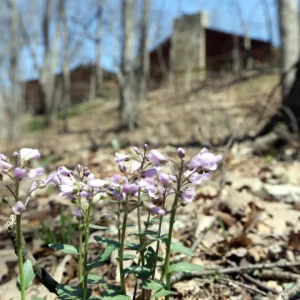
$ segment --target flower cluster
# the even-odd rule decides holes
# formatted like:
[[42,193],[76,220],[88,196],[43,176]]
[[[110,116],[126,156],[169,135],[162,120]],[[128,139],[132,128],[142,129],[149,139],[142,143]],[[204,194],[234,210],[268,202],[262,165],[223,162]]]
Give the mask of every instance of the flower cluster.
[[56,173],[50,174],[44,181],[45,186],[50,183],[53,183],[59,187],[61,196],[66,196],[78,205],[73,211],[73,215],[77,217],[81,217],[84,213],[82,209],[81,200],[83,197],[88,201],[98,201],[105,198],[106,185],[105,181],[100,179],[96,179],[93,173],[86,167],[82,167],[79,165],[77,165],[74,171],[70,170],[64,166],[59,167]]
[[[40,158],[40,152],[36,149],[27,148],[23,148],[18,152],[14,152],[15,162],[13,165],[9,160],[4,154],[0,154],[0,172],[7,175],[14,183],[14,188],[10,188],[9,184],[7,187],[11,193],[15,200],[15,204],[12,206],[13,214],[17,215],[21,214],[25,209],[30,197],[34,195],[35,190],[39,187],[43,187],[43,183],[36,180],[32,182],[28,192],[24,199],[19,199],[19,187],[20,183],[23,179],[27,178],[31,180],[36,178],[44,174],[44,168],[40,167],[36,168],[30,168],[31,161]],[[6,197],[4,201],[8,201]]]
[[[122,201],[128,196],[132,198],[143,198],[143,203],[150,211],[152,215],[165,215],[164,202],[167,196],[178,193],[178,186],[180,191],[180,200],[183,205],[192,202],[195,196],[195,187],[210,178],[208,171],[216,170],[218,164],[222,159],[222,155],[215,155],[211,153],[205,148],[194,157],[191,161],[185,162],[185,151],[181,148],[177,149],[177,154],[182,163],[178,165],[157,150],[150,150],[148,154],[146,144],[143,151],[135,146],[133,149],[137,156],[132,158],[125,154],[115,153],[115,162],[119,164],[119,169],[123,175],[116,175],[111,178],[110,190],[114,199]],[[158,203],[162,204],[162,208],[157,206]]]

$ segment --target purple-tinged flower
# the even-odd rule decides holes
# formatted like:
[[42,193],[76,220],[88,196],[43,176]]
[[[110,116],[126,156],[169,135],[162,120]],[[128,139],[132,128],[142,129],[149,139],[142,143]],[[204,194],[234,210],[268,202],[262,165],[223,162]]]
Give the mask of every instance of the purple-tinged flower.
[[18,157],[19,155],[20,154],[16,151],[14,151],[13,154],[13,156]]
[[20,157],[22,162],[28,162],[29,160],[36,159],[40,158],[40,153],[37,149],[27,148],[22,148],[20,151]]
[[85,166],[83,173],[84,176],[87,177],[91,174],[90,170],[86,167]]
[[64,176],[60,178],[60,184],[63,185],[73,186],[75,182],[75,180],[72,176],[70,177],[69,177]]
[[215,155],[209,152],[208,151],[206,148],[203,148],[200,153],[199,153],[189,162],[188,167],[194,169],[201,168],[209,170],[216,170],[217,168],[217,163],[221,161],[222,160],[222,156],[220,155]]
[[126,166],[121,162],[118,164],[119,169],[121,173],[125,173],[127,170]]
[[0,159],[0,173],[1,171],[5,172],[9,171],[13,166],[5,161]]
[[151,215],[158,215],[156,214],[163,216],[165,215],[165,210],[162,210],[164,209],[158,207],[154,205],[151,205]]
[[128,179],[125,177],[118,174],[114,175],[111,179],[111,183],[114,185],[123,185],[128,184]]
[[95,179],[95,175],[92,173],[90,173],[87,177],[87,179],[88,181],[93,180]]
[[136,184],[125,184],[122,189],[123,192],[127,194],[134,194],[138,192],[139,188],[140,187]]
[[159,173],[158,174],[158,178],[161,183],[163,186],[167,186],[169,184],[170,180],[169,175],[161,172]]
[[33,196],[35,195],[35,192],[38,187],[38,184],[35,180],[31,185],[30,189],[29,190],[30,195]]
[[115,153],[115,157],[114,161],[118,163],[129,159],[129,158],[127,154]]
[[204,172],[202,174],[196,173],[193,174],[189,179],[190,182],[195,184],[197,185],[202,183],[202,182],[207,180],[211,178],[209,177],[212,176],[208,173]]
[[0,160],[7,161],[7,157],[3,154],[0,154]]
[[153,186],[149,186],[145,188],[148,193],[149,197],[155,199],[159,199],[163,198],[165,191],[165,189],[163,187],[159,186],[160,187]]
[[72,215],[78,218],[80,218],[84,215],[83,214],[82,210],[76,207],[76,209],[75,207],[72,213]]
[[141,173],[142,177],[146,178],[149,177],[154,177],[158,172],[157,168],[153,168],[145,170]]
[[22,203],[24,202],[18,201],[12,208],[13,213],[16,215],[18,215],[22,214],[22,213],[25,209],[25,205]]
[[60,176],[70,176],[72,173],[72,171],[68,169],[64,166],[62,166],[58,168],[57,174]]
[[133,149],[134,150],[136,154],[140,155],[141,153],[141,151],[138,147],[134,146]]
[[99,188],[104,186],[105,185],[105,181],[100,179],[93,179],[88,181],[88,185],[92,188]]
[[81,196],[87,199],[91,199],[90,198],[92,194],[90,192],[86,191],[81,191],[80,194]]
[[133,161],[131,164],[131,170],[134,171],[138,171],[136,170],[140,169],[141,165],[141,163],[137,161]]
[[124,200],[124,196],[122,192],[117,188],[110,188],[110,190],[112,193],[112,199],[115,200],[123,201]]
[[185,150],[182,148],[178,148],[177,153],[180,158],[184,158],[185,156]]
[[17,167],[17,168],[14,169],[14,174],[16,178],[20,180],[24,178],[26,175],[26,170],[22,168]]
[[180,196],[184,203],[186,204],[192,202],[195,196],[195,188],[191,187],[188,188],[183,191],[182,191]]
[[40,167],[39,168],[33,169],[30,170],[28,174],[28,177],[31,179],[37,176],[43,175],[45,170],[43,169],[45,168]]
[[142,179],[138,182],[138,185],[142,188],[147,189],[153,187],[155,187],[155,180],[153,178],[149,177]]
[[73,194],[74,190],[74,186],[66,185],[60,185],[59,187],[61,192],[60,195],[63,196],[71,196]]
[[55,173],[51,174],[42,182],[46,185],[50,183],[51,182],[57,185],[58,185],[60,184],[60,180],[57,174],[58,173]]
[[161,163],[166,161],[165,157],[161,154],[158,150],[152,149],[147,156],[148,160],[152,162],[156,165],[160,165]]

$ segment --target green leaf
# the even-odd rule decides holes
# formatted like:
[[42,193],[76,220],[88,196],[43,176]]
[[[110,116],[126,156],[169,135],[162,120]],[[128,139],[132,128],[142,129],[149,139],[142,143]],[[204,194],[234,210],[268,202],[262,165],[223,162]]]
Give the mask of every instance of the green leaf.
[[103,300],[129,300],[130,298],[129,296],[121,295],[118,295],[114,296],[106,296],[100,299]]
[[126,254],[123,255],[123,260],[125,261],[132,260],[136,258],[136,255]]
[[[33,269],[31,261],[27,259],[23,265],[24,278],[24,282],[25,290],[27,290],[30,286],[32,283],[32,282],[36,275],[35,274],[33,270]],[[18,275],[17,282],[17,286],[20,291],[20,275]]]
[[150,268],[151,270],[153,267],[154,263],[156,260],[156,254],[155,250],[151,247],[148,247],[147,252],[145,255],[146,263],[146,267]]
[[60,251],[67,254],[77,254],[77,255],[79,254],[77,249],[72,245],[64,244],[49,244],[49,247],[55,250]]
[[104,295],[102,296],[109,297],[114,297],[120,295],[121,291],[120,293],[121,287],[119,285],[115,285],[104,283],[106,284],[101,284],[99,285],[105,289],[102,293]]
[[156,292],[155,292],[153,296],[156,298],[167,296],[173,294],[178,294],[172,291],[168,290],[167,290],[163,288],[161,289]]
[[87,263],[87,270],[89,271],[95,268],[99,267],[105,263],[108,259],[112,253],[116,248],[116,245],[112,244],[110,244],[106,246],[100,255],[91,261]]
[[118,295],[114,296],[106,296],[100,299],[103,300],[129,300],[130,298],[129,296],[121,295]]
[[130,250],[134,250],[138,251],[138,250],[140,247],[140,243],[136,242],[131,242],[133,243],[129,243],[125,245],[126,248]]
[[124,273],[131,273],[135,274],[137,278],[142,279],[144,280],[149,278],[150,275],[151,277],[152,271],[153,270],[147,267],[135,266],[131,266],[125,269],[124,268]]
[[[79,300],[83,299],[84,293],[84,289],[80,288],[75,288],[67,285],[59,284],[56,288],[57,294],[58,292],[59,299],[64,300]],[[91,290],[89,289],[88,289],[88,296],[89,298],[91,294]]]
[[190,273],[200,271],[204,268],[203,267],[199,265],[193,264],[186,262],[178,262],[180,263],[172,264],[170,265],[168,269],[168,273],[177,272],[181,272]]
[[148,290],[152,290],[156,291],[161,289],[165,287],[164,286],[163,282],[156,280],[152,280],[148,279],[144,281],[143,281],[141,285],[142,288]]
[[170,248],[171,252],[178,252],[185,255],[189,256],[193,256],[193,252],[191,250],[180,243],[172,243]]
[[[90,284],[98,284],[105,283],[104,279],[100,276],[96,274],[88,274],[87,283]],[[80,282],[83,282],[83,278],[82,281]]]
[[120,248],[120,243],[114,240],[113,240],[106,238],[98,236],[94,236],[94,239],[102,245],[106,247],[106,246],[111,245],[115,246],[115,248]]
[[95,224],[91,224],[90,223],[89,228],[103,230],[108,229],[108,227],[96,225]]

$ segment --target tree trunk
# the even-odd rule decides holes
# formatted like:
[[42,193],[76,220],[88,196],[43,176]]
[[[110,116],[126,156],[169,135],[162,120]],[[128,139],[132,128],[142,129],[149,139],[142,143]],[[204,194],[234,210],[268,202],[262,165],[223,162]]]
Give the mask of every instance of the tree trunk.
[[10,43],[10,62],[9,75],[11,87],[10,89],[10,93],[7,98],[7,109],[8,115],[7,140],[9,141],[16,140],[20,135],[20,128],[21,130],[20,121],[21,113],[22,109],[21,88],[19,80],[18,60],[20,48],[19,37],[18,33],[19,31],[19,20],[17,8],[17,4],[16,0],[10,0],[8,3],[8,7],[10,11],[10,32],[11,36]]
[[282,94],[282,102],[281,109],[283,113],[277,112],[266,126],[262,130],[259,135],[263,135],[273,130],[276,124],[283,121],[287,124],[289,128],[297,132],[299,131],[300,115],[300,74],[299,51],[299,25],[298,4],[298,0],[278,0],[278,11],[280,35],[281,47],[281,72]]
[[149,66],[148,43],[148,24],[149,18],[150,0],[143,0],[143,11],[141,23],[140,43],[137,61],[136,76],[135,81],[137,88],[137,98],[139,102],[145,101],[147,97],[147,85],[149,70]]
[[102,22],[103,16],[103,10],[102,6],[103,4],[103,0],[98,0],[98,10],[97,19],[98,24],[96,42],[96,73],[95,71],[96,79],[96,97],[100,97],[101,96],[101,92],[103,81],[103,74],[101,58],[102,35],[103,21]]
[[122,5],[122,15],[123,29],[124,29],[122,50],[120,82],[120,112],[121,126],[130,130],[134,129],[137,125],[137,113],[138,111],[134,85],[135,48],[135,37],[136,33],[135,22],[135,0],[123,0]]
[[63,67],[62,94],[62,98],[63,104],[62,111],[63,127],[62,131],[65,133],[69,131],[68,122],[68,112],[70,104],[70,91],[71,87],[70,74],[70,70],[69,65],[70,67],[69,42],[70,38],[68,25],[67,20],[64,0],[61,0],[62,4],[61,11],[62,15],[63,29],[63,45],[64,43],[63,52],[64,50],[63,59]]
[[42,96],[45,107],[45,126],[47,127],[51,125],[55,117],[56,109],[55,96],[55,87],[56,71],[58,62],[59,46],[60,35],[61,27],[61,15],[62,1],[59,1],[57,5],[57,11],[59,18],[55,26],[55,31],[52,44],[50,41],[50,32],[52,13],[52,0],[47,0],[45,5],[45,9],[42,26],[43,30],[44,52],[44,60],[42,68],[40,74],[40,81],[42,92]]

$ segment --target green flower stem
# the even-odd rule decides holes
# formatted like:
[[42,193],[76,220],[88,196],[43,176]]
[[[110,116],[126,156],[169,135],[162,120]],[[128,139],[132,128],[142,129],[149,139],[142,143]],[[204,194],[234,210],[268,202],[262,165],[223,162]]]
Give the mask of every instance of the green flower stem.
[[[175,220],[176,212],[178,205],[180,195],[181,183],[182,176],[184,168],[184,162],[182,159],[181,163],[181,167],[179,169],[179,174],[177,180],[177,182],[176,193],[171,212],[171,215],[169,228],[167,245],[165,262],[161,276],[161,280],[162,282],[166,276],[166,289],[170,291],[171,285],[171,273],[168,273],[169,266],[170,262],[170,252],[171,254],[170,248],[171,250],[172,236],[173,228]],[[168,300],[170,296],[166,296],[166,300]]]
[[[159,254],[160,241],[158,239],[157,244],[155,257],[153,269],[152,280],[156,279],[155,278],[156,269],[157,263],[158,254]],[[163,219],[164,216],[160,216],[159,226],[158,233],[159,238],[161,234],[161,231]],[[166,197],[166,194],[164,194],[163,202],[162,207],[162,209],[164,209]]]
[[19,269],[20,283],[21,295],[21,299],[24,300],[26,299],[25,290],[24,274],[23,265],[23,254],[21,240],[21,214],[16,216],[16,222],[17,228],[16,226],[17,239],[17,243],[18,261]]
[[[78,275],[81,289],[83,286],[83,280],[82,282],[83,276],[83,266],[82,262],[83,252],[83,240],[82,235],[83,237],[82,226],[82,221],[80,218],[78,221],[79,239],[79,249],[78,266]],[[81,198],[79,195],[78,199],[78,203],[80,210],[81,208]]]
[[86,300],[88,299],[88,295],[87,291],[88,291],[87,287],[88,273],[87,267],[88,251],[89,232],[90,219],[91,215],[91,202],[89,202],[85,223],[85,239],[84,258],[84,282],[83,286],[84,290],[84,300]]
[[80,219],[78,223],[79,235],[79,248],[78,265],[78,275],[81,288],[83,285],[82,279],[83,277],[83,267],[82,263],[83,249],[83,242],[82,233],[83,235],[82,228],[82,222]]
[[125,282],[124,269],[123,262],[125,243],[125,237],[127,221],[128,211],[128,196],[126,196],[124,211],[123,221],[122,225],[121,240],[119,252],[119,259],[120,279],[121,283],[120,281],[121,288],[120,293],[124,295],[126,295],[126,289]]

